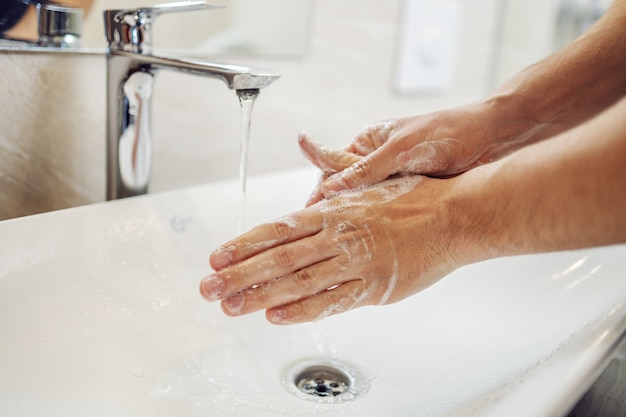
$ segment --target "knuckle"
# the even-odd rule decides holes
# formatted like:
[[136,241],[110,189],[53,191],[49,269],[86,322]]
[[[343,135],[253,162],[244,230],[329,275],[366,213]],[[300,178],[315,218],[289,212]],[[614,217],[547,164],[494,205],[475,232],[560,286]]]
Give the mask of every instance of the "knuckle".
[[288,267],[294,264],[297,258],[297,253],[293,248],[287,247],[282,247],[277,249],[274,256],[278,264]]
[[369,237],[366,232],[358,229],[356,225],[341,223],[334,227],[334,234],[331,240],[334,246],[342,248],[351,248],[358,247],[360,243],[366,242]]
[[271,224],[271,230],[274,238],[279,241],[284,241],[288,239],[291,235],[292,227],[285,222],[279,221]]
[[363,158],[354,164],[351,169],[351,174],[353,175],[348,176],[347,181],[354,181],[358,183],[366,179],[371,175],[373,168],[372,161],[368,158]]
[[335,236],[332,237],[332,242],[333,246],[338,247],[344,249],[350,248],[355,241],[354,236],[350,233],[340,232],[336,232]]
[[311,286],[313,281],[314,276],[309,269],[303,269],[299,270],[294,273],[294,277],[298,285],[307,288]]

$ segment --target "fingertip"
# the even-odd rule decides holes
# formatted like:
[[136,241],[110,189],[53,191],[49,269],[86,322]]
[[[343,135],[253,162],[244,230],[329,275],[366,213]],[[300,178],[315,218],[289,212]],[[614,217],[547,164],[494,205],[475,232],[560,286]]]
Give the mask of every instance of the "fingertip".
[[309,134],[305,131],[301,131],[298,135],[298,142],[301,147],[305,148],[310,147],[314,147],[315,143],[314,141]]
[[317,203],[322,199],[320,198],[314,198],[312,197],[307,200],[304,206],[304,208],[307,208],[312,206]]
[[317,142],[309,135],[303,131],[298,136],[298,142],[301,148],[308,153],[316,151],[322,146]]
[[323,195],[320,189],[319,184],[310,195],[307,200],[305,204],[305,208],[310,206],[320,201],[323,197]]
[[212,302],[217,301],[221,299],[224,293],[225,289],[225,281],[216,275],[209,275],[201,280],[199,287],[200,293],[205,300]]
[[228,248],[224,247],[220,247],[212,252],[209,259],[209,262],[213,270],[217,271],[226,267],[232,262],[233,258],[232,250]]
[[289,324],[286,320],[287,310],[283,307],[274,307],[276,308],[267,309],[265,314],[268,321],[272,324],[278,325],[282,325]]
[[316,154],[317,150],[316,146],[314,144],[309,136],[306,133],[302,132],[298,136],[298,144],[301,151],[307,159],[319,168]]
[[245,313],[244,310],[245,296],[241,293],[239,293],[226,299],[222,300],[221,305],[222,311],[227,315],[233,317],[239,316]]
[[201,295],[205,300],[209,301],[208,297],[208,293],[205,291],[204,284],[205,278],[203,278],[200,282],[198,288]]

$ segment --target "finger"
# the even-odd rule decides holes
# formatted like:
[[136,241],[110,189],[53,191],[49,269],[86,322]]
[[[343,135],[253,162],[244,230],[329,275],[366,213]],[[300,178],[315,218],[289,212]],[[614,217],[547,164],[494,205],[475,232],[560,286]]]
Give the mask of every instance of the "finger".
[[326,147],[314,141],[309,135],[304,132],[299,134],[298,139],[299,144],[303,152],[308,159],[321,170],[326,173],[333,173],[341,171],[359,160],[359,156],[341,150],[337,150]]
[[340,263],[343,259],[345,263],[345,257],[337,256],[299,270],[291,274],[267,282],[259,286],[250,288],[224,300],[221,307],[227,315],[236,316],[295,302],[309,297],[348,280],[345,274],[346,268],[341,268]]
[[363,188],[380,182],[392,175],[398,173],[398,168],[394,157],[391,158],[379,149],[371,154],[363,158],[348,168],[331,176],[325,181],[320,186],[322,193],[326,196],[330,196],[344,190]]
[[318,233],[321,229],[323,222],[322,214],[315,210],[304,209],[300,211],[261,225],[215,249],[210,256],[211,267],[216,271],[220,270],[257,254],[268,249]]
[[324,196],[321,190],[321,184],[318,184],[308,198],[305,204],[305,207],[309,207],[316,203],[320,201],[324,198]]
[[305,203],[305,207],[309,207],[314,204],[322,200],[324,196],[321,190],[321,184],[331,175],[326,173],[322,173],[319,180],[317,184]]
[[397,121],[393,120],[385,121],[369,126],[355,137],[353,141],[346,147],[343,150],[357,155],[364,156],[368,155],[378,149],[387,141],[394,130],[397,126]]
[[289,243],[267,250],[234,265],[212,274],[202,280],[200,287],[201,295],[210,302],[228,298],[239,292],[293,273],[301,269],[328,259],[338,254],[338,250],[332,241],[318,236],[314,236]]
[[358,279],[347,282],[331,289],[325,290],[308,298],[275,308],[268,309],[266,313],[266,317],[272,324],[293,324],[311,321],[318,321],[329,316],[344,312],[367,304],[368,293],[365,284],[363,280]]

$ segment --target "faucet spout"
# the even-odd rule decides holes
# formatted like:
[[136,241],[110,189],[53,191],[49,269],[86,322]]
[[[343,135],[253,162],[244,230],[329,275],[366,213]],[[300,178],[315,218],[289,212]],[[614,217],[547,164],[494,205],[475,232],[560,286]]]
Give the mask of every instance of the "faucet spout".
[[115,51],[114,54],[118,56],[124,56],[135,61],[138,66],[148,67],[152,70],[167,69],[190,74],[220,79],[226,84],[228,88],[236,90],[249,89],[261,89],[267,86],[280,77],[279,73],[273,70],[248,67],[228,64],[212,63],[196,60],[180,58],[162,57],[153,55],[137,54],[131,52]]

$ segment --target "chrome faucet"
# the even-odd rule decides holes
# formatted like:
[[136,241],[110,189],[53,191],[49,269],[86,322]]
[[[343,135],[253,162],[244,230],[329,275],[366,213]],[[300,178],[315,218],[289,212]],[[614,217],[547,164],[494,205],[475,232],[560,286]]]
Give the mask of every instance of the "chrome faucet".
[[150,179],[152,138],[150,129],[151,121],[150,99],[156,74],[163,69],[220,79],[240,96],[255,95],[279,77],[278,72],[233,65],[218,64],[192,60],[161,57],[152,54],[152,28],[156,17],[163,13],[170,12],[202,10],[217,8],[223,6],[202,1],[187,1],[142,8],[104,11],[104,16],[107,44],[107,191],[106,195],[108,200],[138,195],[147,193]]
[[[83,10],[78,7],[68,7],[54,4],[41,0],[23,0],[12,6],[19,12],[8,16],[0,16],[0,39],[3,45],[9,46],[44,47],[55,47],[64,48],[79,47],[82,28]],[[36,27],[32,26],[26,30],[28,39],[17,39],[7,36],[2,29],[11,29],[5,25],[13,26],[22,18],[28,7],[34,8],[36,19]]]

